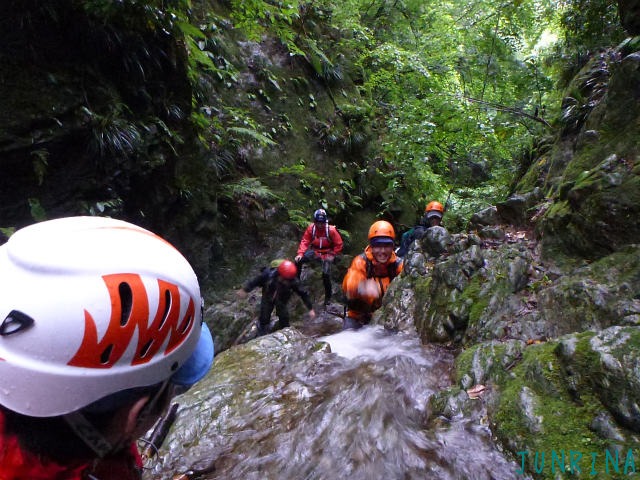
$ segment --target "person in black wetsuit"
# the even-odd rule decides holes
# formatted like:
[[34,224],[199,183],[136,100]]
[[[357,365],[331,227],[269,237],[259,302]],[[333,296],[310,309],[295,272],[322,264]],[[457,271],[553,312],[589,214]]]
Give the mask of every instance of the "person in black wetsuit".
[[316,316],[309,293],[302,286],[297,276],[297,267],[291,260],[280,260],[272,263],[270,267],[263,268],[260,274],[250,280],[237,292],[242,299],[251,291],[258,286],[262,286],[262,294],[258,327],[258,336],[269,333],[270,318],[275,306],[278,321],[274,330],[278,330],[289,326],[289,312],[287,306],[289,300],[294,292],[300,297],[307,308],[312,319]]

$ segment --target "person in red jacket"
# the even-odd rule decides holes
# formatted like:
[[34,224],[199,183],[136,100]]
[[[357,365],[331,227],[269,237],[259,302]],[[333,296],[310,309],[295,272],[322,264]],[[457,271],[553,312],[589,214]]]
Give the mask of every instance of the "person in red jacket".
[[328,224],[327,212],[323,209],[319,209],[314,212],[314,221],[306,228],[299,245],[295,261],[298,267],[298,271],[300,274],[302,264],[312,262],[321,264],[322,268],[322,277],[325,294],[324,300],[325,306],[330,302],[332,294],[331,271],[331,267],[336,257],[342,252],[343,246],[343,240],[336,227]]
[[403,262],[394,252],[395,232],[392,225],[386,221],[377,221],[370,227],[368,235],[369,244],[362,253],[354,258],[343,280],[342,286],[347,300],[347,313],[344,320],[343,329],[357,329],[370,322],[373,312],[381,306],[382,299],[390,283],[403,270]]
[[196,275],[186,259],[169,243],[149,231],[123,221],[96,217],[69,217],[38,223],[19,230],[0,248],[0,364],[0,480],[137,480],[141,478],[142,460],[134,440],[146,432],[163,413],[172,396],[187,389],[207,373],[213,361],[213,340],[202,316],[202,301]]

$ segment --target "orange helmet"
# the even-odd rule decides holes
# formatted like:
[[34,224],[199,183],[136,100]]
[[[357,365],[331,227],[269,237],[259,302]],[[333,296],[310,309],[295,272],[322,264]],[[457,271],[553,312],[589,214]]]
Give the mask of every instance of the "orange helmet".
[[278,267],[278,274],[284,279],[289,280],[294,279],[297,275],[297,267],[293,262],[288,260],[283,260]]
[[425,213],[432,211],[438,211],[442,213],[444,213],[444,208],[443,206],[440,202],[436,201],[430,201],[425,208]]
[[378,244],[393,244],[395,237],[395,232],[393,226],[389,222],[382,220],[373,223],[369,229],[368,238],[371,244],[377,243]]

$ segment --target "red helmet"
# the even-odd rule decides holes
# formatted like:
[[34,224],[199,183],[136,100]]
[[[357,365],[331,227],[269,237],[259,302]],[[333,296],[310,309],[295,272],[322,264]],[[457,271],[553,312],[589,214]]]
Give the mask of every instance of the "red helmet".
[[297,275],[297,267],[293,262],[288,260],[283,260],[278,267],[278,274],[284,279],[290,280],[295,278]]

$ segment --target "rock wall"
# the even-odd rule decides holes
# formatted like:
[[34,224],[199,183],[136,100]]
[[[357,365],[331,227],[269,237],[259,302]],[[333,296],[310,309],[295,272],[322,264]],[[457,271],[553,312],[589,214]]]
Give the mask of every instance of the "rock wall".
[[640,224],[637,220],[640,209],[640,169],[637,139],[640,134],[640,111],[637,107],[640,97],[640,52],[632,51],[632,44],[628,42],[617,49],[603,52],[593,57],[567,88],[565,95],[559,133],[550,151],[538,159],[519,184],[519,192],[529,192],[540,188],[546,201],[529,210],[529,218],[535,217],[535,228],[548,255],[564,254],[593,260],[613,252],[625,245],[637,242],[640,237]]
[[477,213],[470,220],[468,233],[449,235],[434,231],[414,243],[405,260],[405,272],[391,287],[375,320],[394,330],[417,330],[424,343],[443,343],[457,349],[457,385],[430,405],[434,412],[445,416],[464,410],[472,397],[487,407],[489,424],[495,436],[533,478],[552,479],[563,473],[581,478],[594,474],[599,478],[624,478],[635,471],[638,459],[640,383],[638,356],[640,349],[640,211],[640,167],[637,142],[640,125],[640,53],[632,52],[630,40],[618,48],[595,57],[568,88],[559,133],[551,149],[540,157],[522,179],[517,192],[503,203]]

